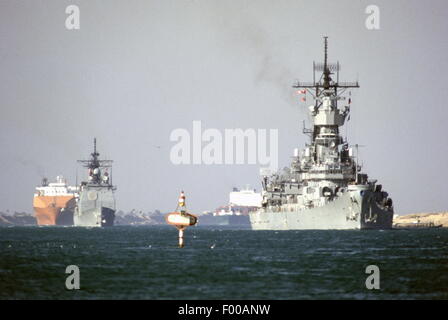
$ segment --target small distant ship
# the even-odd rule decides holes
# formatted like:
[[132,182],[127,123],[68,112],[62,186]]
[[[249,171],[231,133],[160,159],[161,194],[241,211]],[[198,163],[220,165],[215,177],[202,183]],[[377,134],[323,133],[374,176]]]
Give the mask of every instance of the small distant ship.
[[394,229],[422,229],[435,228],[439,228],[443,227],[443,224],[436,224],[433,222],[422,222],[419,220],[415,220],[415,221],[407,223],[394,223],[393,226]]
[[35,215],[38,225],[74,225],[73,216],[76,203],[77,191],[78,191],[77,187],[72,186],[68,186],[66,180],[61,176],[56,176],[56,182],[49,183],[47,178],[43,178],[42,181],[41,186],[37,187],[34,195],[33,202],[34,215]]
[[90,160],[77,160],[84,167],[88,169],[88,180],[81,183],[79,190],[79,197],[77,201],[74,213],[74,226],[97,227],[114,226],[116,206],[114,192],[116,188],[112,183],[112,176],[108,170],[112,168],[112,160],[99,160],[99,154],[96,148],[96,139],[94,139],[94,149]]
[[[290,167],[275,173],[263,172],[263,194],[262,209],[249,213],[252,229],[257,230],[347,229],[392,229],[393,203],[389,195],[375,179],[368,179],[368,175],[361,172],[361,166],[358,161],[357,144],[353,150],[341,133],[341,128],[349,116],[351,99],[349,89],[359,87],[357,82],[339,82],[340,63],[333,64],[327,63],[327,37],[324,37],[324,63],[313,64],[313,82],[297,82],[294,86],[300,94],[310,94],[315,103],[309,106],[309,114],[313,123],[313,129],[304,129],[304,133],[309,135],[311,141],[300,154],[296,148]],[[320,76],[316,78],[316,71],[323,71]],[[306,101],[306,96],[302,96],[302,101]]]
[[233,188],[233,191],[229,193],[229,202],[226,206],[221,206],[214,211],[200,216],[199,225],[226,226],[231,226],[250,227],[249,213],[258,210],[261,206],[261,202],[262,198],[261,193],[257,193],[255,189],[250,189],[247,185],[245,189]]

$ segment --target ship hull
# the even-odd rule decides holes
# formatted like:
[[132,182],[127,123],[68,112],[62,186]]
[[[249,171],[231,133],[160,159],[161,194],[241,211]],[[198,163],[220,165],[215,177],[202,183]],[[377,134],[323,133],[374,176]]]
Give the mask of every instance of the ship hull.
[[296,206],[285,207],[278,211],[263,209],[249,214],[251,226],[253,230],[338,230],[363,229],[392,229],[393,210],[382,208],[374,201],[375,197],[375,193],[370,191],[364,191],[362,195],[348,192],[320,207],[308,208],[299,208]]
[[74,226],[93,227],[108,227],[114,225],[115,215],[115,201],[112,189],[111,188],[105,187],[89,187],[81,191],[77,206],[74,215]]
[[73,225],[73,216],[75,204],[75,200],[74,196],[70,195],[71,196],[38,196],[34,197],[33,204],[34,214],[36,218],[38,225]]

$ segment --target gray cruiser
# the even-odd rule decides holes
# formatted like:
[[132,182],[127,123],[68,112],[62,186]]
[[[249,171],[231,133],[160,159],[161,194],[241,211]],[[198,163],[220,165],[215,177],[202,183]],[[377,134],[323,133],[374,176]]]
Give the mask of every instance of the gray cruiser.
[[[358,145],[350,146],[345,138],[340,135],[340,130],[349,115],[351,101],[349,89],[359,88],[358,82],[339,82],[340,65],[327,63],[327,37],[324,37],[324,63],[313,63],[313,83],[297,82],[293,87],[299,90],[298,93],[311,95],[315,103],[308,108],[314,125],[312,129],[303,129],[304,133],[310,135],[310,143],[299,153],[296,148],[291,165],[279,172],[262,174],[263,178],[262,208],[250,214],[251,227],[255,230],[291,230],[314,229],[392,229],[393,203],[388,194],[376,180],[368,179],[367,174],[361,172],[361,167],[358,162]],[[316,71],[323,73],[316,82]]]
[[111,174],[107,171],[112,165],[112,160],[99,160],[99,154],[96,149],[96,139],[94,139],[94,151],[91,155],[91,160],[79,160],[78,162],[88,169],[88,181],[81,182],[79,195],[74,213],[74,226],[98,227],[113,226],[114,222],[116,210],[114,192],[117,189],[112,185]]

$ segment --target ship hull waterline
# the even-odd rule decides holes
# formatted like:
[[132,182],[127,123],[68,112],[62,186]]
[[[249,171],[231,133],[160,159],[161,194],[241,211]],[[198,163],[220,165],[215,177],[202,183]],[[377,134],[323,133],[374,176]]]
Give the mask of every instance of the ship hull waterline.
[[371,201],[373,192],[366,191],[363,196],[353,196],[349,192],[328,203],[320,207],[298,209],[292,206],[287,210],[280,211],[268,210],[260,210],[249,214],[251,226],[251,230],[346,230],[369,229],[392,229],[393,211],[382,209],[375,201]]
[[81,191],[77,206],[76,205],[74,216],[74,226],[91,227],[109,227],[114,225],[115,215],[115,200],[112,188],[106,187],[95,187],[89,186]]
[[34,214],[36,218],[38,225],[43,226],[62,225],[66,226],[69,225],[73,225],[73,215],[75,204],[75,200],[74,196],[70,195],[71,196],[39,196],[34,198],[33,203]]

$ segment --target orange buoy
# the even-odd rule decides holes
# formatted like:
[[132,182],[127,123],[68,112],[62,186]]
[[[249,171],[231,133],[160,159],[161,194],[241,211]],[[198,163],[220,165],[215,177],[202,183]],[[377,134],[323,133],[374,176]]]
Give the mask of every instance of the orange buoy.
[[171,212],[165,216],[165,219],[167,223],[173,225],[177,227],[185,227],[192,226],[196,224],[198,219],[195,215],[187,213],[175,212]]
[[174,226],[178,229],[179,233],[178,240],[179,238],[179,246],[181,249],[184,245],[183,232],[187,227],[191,226],[196,225],[198,220],[197,216],[186,212],[186,208],[185,195],[182,190],[178,201],[178,205],[175,212],[168,213],[165,217],[167,223]]

